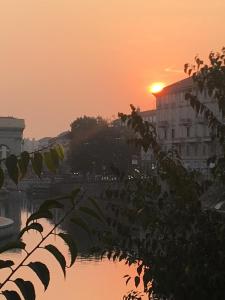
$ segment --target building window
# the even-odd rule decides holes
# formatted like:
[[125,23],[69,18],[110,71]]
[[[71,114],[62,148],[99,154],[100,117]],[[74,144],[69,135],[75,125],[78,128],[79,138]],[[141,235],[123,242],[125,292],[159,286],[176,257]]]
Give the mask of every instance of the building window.
[[167,139],[167,129],[164,129],[164,139]]
[[194,146],[194,150],[195,156],[198,156],[198,144],[195,144]]
[[7,147],[9,146],[4,145],[0,145],[0,159],[4,159],[9,156],[10,152],[9,148]]
[[190,149],[189,145],[186,145],[186,156],[189,156],[190,154]]
[[204,143],[202,147],[202,153],[204,157],[206,154],[206,145]]
[[178,151],[179,155],[182,155],[182,149],[181,144],[178,144]]
[[190,127],[186,127],[186,136],[189,137],[190,137]]
[[175,138],[175,129],[172,129],[172,134],[171,132],[172,138]]
[[210,145],[210,154],[215,154],[216,152],[216,150],[215,145],[211,144]]

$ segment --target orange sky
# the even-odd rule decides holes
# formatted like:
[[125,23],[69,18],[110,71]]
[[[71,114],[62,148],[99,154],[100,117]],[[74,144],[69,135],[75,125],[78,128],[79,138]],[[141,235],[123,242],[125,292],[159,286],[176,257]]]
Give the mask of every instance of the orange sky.
[[224,25],[225,13],[225,0],[191,0],[187,1],[173,0],[110,0],[1,0],[0,7],[0,84],[1,116],[9,115],[25,118],[26,124],[25,136],[33,137],[53,136],[69,128],[69,124],[77,117],[83,115],[100,115],[107,117],[116,116],[118,111],[128,112],[130,103],[140,106],[143,111],[154,106],[154,101],[147,93],[147,86],[154,81],[163,81],[168,84],[184,77],[182,70],[184,62],[191,61],[196,54],[206,56],[210,50],[220,50],[224,44],[225,29]]

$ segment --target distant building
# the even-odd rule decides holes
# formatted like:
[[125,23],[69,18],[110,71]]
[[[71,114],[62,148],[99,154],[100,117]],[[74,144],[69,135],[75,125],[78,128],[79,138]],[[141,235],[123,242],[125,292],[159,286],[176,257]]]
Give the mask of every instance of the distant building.
[[33,138],[34,139],[25,138],[23,142],[23,151],[33,152],[39,149],[39,141]]
[[18,155],[21,153],[22,147],[23,136],[23,132],[25,128],[25,121],[22,119],[20,119],[12,117],[0,117],[0,159],[5,159],[8,155],[13,154]]
[[51,143],[50,142],[52,138],[53,137],[45,137],[38,140],[38,150],[42,150],[41,149],[49,147]]
[[[220,148],[217,143],[212,141],[212,130],[208,128],[207,123],[203,116],[197,114],[195,110],[191,107],[189,102],[185,98],[185,93],[193,90],[193,83],[191,78],[187,78],[166,87],[159,93],[155,95],[156,97],[156,123],[159,143],[162,145],[163,150],[176,149],[180,155],[184,163],[187,168],[196,169],[204,173],[208,171],[207,160],[208,158],[220,153]],[[214,114],[217,118],[221,120],[221,114],[215,100],[209,97],[206,91],[199,93],[197,95],[200,101],[206,105]]]

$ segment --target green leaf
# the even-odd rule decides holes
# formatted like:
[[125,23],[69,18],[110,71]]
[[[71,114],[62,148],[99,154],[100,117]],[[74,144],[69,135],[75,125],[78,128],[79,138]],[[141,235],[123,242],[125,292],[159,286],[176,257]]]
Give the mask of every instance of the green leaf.
[[11,260],[0,260],[0,269],[7,268],[8,268],[14,265],[14,262]]
[[38,177],[40,178],[42,172],[43,166],[43,157],[41,153],[39,152],[35,152],[33,158],[31,158],[31,161],[33,170]]
[[84,220],[80,217],[79,216],[75,216],[71,218],[71,220],[74,224],[79,226],[80,227],[90,235],[91,235],[91,232],[88,226]]
[[135,287],[137,288],[140,282],[140,277],[138,276],[136,276],[134,280],[135,282]]
[[64,150],[62,146],[63,145],[57,144],[55,147],[56,152],[57,151],[58,156],[62,161],[64,158]]
[[48,269],[46,265],[40,262],[30,262],[28,265],[36,274],[43,284],[45,289],[46,290],[49,284],[50,278],[50,274]]
[[36,296],[35,295],[35,290],[33,284],[29,281],[24,281],[23,279],[19,278],[17,278],[14,282],[18,287],[20,290],[25,300],[35,300]]
[[51,148],[53,149],[50,149],[50,152],[53,163],[56,168],[58,168],[59,164],[59,158],[58,153],[55,148]]
[[26,232],[30,230],[35,230],[41,233],[42,231],[43,233],[43,226],[41,224],[37,223],[33,223],[29,225],[22,229],[19,234],[19,237],[23,237],[21,236]]
[[25,151],[21,153],[20,158],[18,161],[19,168],[21,173],[21,179],[26,175],[29,162],[30,158],[30,156],[28,152],[26,151]]
[[77,248],[75,243],[71,236],[71,235],[63,233],[59,233],[58,236],[60,236],[68,246],[69,248],[70,253],[71,257],[71,261],[70,268],[73,265],[76,259],[77,255],[78,251],[77,253]]
[[54,199],[49,199],[51,200],[47,200],[40,206],[39,211],[43,211],[56,208],[63,209],[64,207],[64,205],[56,200]]
[[0,253],[2,253],[9,250],[16,249],[25,249],[26,244],[24,242],[20,241],[13,241],[15,242],[10,242],[5,245],[4,246],[0,248]]
[[17,292],[16,291],[6,290],[4,291],[2,291],[2,293],[5,297],[7,300],[21,300],[21,298]]
[[0,189],[1,189],[4,183],[4,173],[1,167],[0,168]]
[[11,155],[7,157],[5,163],[9,176],[15,184],[18,184],[19,176],[19,169],[17,164],[18,162],[17,157],[15,155]]
[[54,245],[50,244],[46,246],[45,245],[45,249],[49,251],[56,259],[59,263],[61,267],[65,277],[66,274],[66,270],[65,272],[66,266],[66,261],[63,255],[62,254]]
[[81,206],[79,209],[81,211],[86,214],[87,214],[92,217],[96,219],[101,222],[103,222],[103,221],[99,215],[93,210],[90,208]]
[[50,219],[54,218],[53,217],[53,215],[50,211],[46,210],[47,211],[39,211],[34,213],[27,219],[26,226],[32,221],[35,220],[43,218]]
[[50,152],[45,152],[44,155],[44,160],[45,164],[49,171],[50,171],[54,173],[56,172],[56,167],[52,158],[52,156]]

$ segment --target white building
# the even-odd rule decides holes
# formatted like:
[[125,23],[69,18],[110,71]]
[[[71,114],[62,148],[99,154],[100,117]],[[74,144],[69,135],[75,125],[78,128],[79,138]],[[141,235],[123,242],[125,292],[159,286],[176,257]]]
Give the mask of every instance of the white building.
[[[159,142],[164,150],[168,150],[174,147],[178,152],[187,168],[196,169],[202,172],[207,172],[208,168],[207,163],[207,159],[212,156],[219,153],[220,149],[219,144],[212,140],[212,130],[208,128],[207,123],[203,115],[197,114],[195,110],[190,105],[189,101],[185,100],[185,93],[193,90],[193,83],[191,78],[187,78],[166,87],[159,93],[155,95],[156,97],[156,123]],[[207,106],[214,114],[218,119],[222,118],[215,100],[209,97],[206,91],[197,94],[199,100]]]
[[22,149],[23,133],[25,127],[25,123],[23,119],[20,119],[12,117],[0,117],[0,159],[5,159],[8,155],[13,154],[18,155],[20,154]]

